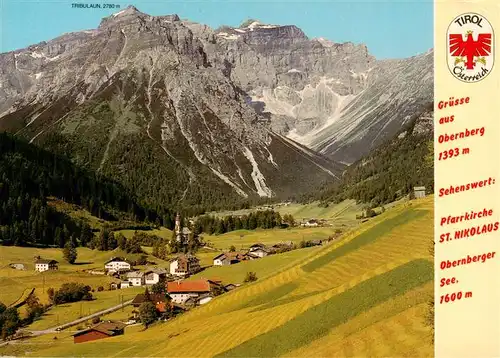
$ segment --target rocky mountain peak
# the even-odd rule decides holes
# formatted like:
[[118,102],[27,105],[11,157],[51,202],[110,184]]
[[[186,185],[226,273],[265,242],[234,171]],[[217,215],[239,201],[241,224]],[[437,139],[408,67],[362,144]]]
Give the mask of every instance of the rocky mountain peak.
[[121,17],[131,15],[143,14],[135,7],[136,6],[130,5],[124,9],[116,13],[111,15],[113,17]]
[[99,29],[105,28],[111,25],[128,21],[135,19],[139,17],[143,17],[148,16],[140,11],[134,6],[130,5],[124,9],[117,12],[109,16],[102,19],[100,24]]

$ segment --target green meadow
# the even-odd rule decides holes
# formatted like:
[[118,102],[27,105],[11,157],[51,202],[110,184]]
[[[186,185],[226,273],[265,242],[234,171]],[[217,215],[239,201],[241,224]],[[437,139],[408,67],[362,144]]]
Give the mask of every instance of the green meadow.
[[433,296],[433,261],[428,249],[433,244],[433,196],[427,198],[399,204],[380,215],[345,233],[343,237],[324,246],[298,250],[226,267],[208,269],[199,274],[207,277],[212,275],[237,281],[248,271],[257,271],[258,280],[240,287],[167,322],[155,324],[146,330],[135,327],[126,328],[125,335],[89,343],[73,344],[70,332],[59,332],[56,337],[38,337],[20,345],[13,344],[0,348],[0,354],[9,355],[33,352],[42,357],[72,356],[87,357],[132,356],[154,357],[163,356],[189,357],[242,356],[279,356],[286,357],[309,356],[319,357],[350,356],[389,356],[428,357],[433,355],[432,333],[425,321],[428,300]]

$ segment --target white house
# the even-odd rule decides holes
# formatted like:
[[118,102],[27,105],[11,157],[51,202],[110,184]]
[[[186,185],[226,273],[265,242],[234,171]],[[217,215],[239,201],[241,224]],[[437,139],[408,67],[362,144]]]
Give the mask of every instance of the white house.
[[54,260],[43,259],[39,258],[35,263],[35,271],[42,272],[52,270],[57,270],[58,268],[57,264],[58,262]]
[[302,226],[307,227],[315,227],[319,226],[319,222],[315,219],[311,219],[302,224]]
[[416,199],[420,198],[424,198],[426,195],[426,188],[423,186],[419,187],[414,187],[414,195]]
[[189,298],[197,298],[203,295],[209,294],[211,291],[211,286],[209,280],[194,280],[192,281],[173,281],[167,283],[167,292],[170,297],[174,303],[182,304],[186,302]]
[[105,269],[106,271],[117,272],[123,272],[130,271],[132,267],[132,265],[124,259],[120,257],[115,257],[105,263]]
[[145,283],[145,276],[144,272],[138,271],[133,271],[135,272],[131,272],[127,273],[127,279],[130,283],[131,286],[143,286]]
[[168,272],[164,269],[159,268],[156,268],[146,271],[144,276],[145,278],[145,284],[148,285],[153,285],[159,282],[161,278],[165,278],[167,273]]
[[230,261],[224,253],[223,253],[213,258],[213,265],[216,266],[230,265]]
[[128,281],[121,281],[120,284],[120,289],[128,288],[131,287],[131,283]]
[[255,248],[250,251],[251,254],[257,256],[261,258],[267,256],[269,254],[268,250],[264,248],[258,247],[259,248]]

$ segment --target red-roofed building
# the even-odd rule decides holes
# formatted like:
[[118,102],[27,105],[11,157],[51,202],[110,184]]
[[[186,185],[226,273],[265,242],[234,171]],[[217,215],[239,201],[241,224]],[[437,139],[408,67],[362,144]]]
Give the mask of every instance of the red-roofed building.
[[197,298],[202,295],[211,294],[214,285],[217,285],[217,283],[202,279],[203,280],[181,281],[177,281],[167,282],[167,291],[173,302],[176,303],[182,304],[190,298]]
[[110,321],[106,322],[102,322],[88,329],[80,331],[73,335],[74,339],[74,343],[81,343],[101,339],[124,334],[124,329],[126,325],[120,322],[115,322]]
[[[167,304],[169,304],[169,298],[164,294],[158,294],[150,293],[149,296],[149,301],[153,303],[154,304],[158,312],[162,313],[166,312],[167,308]],[[145,295],[146,294],[138,294],[134,299],[132,302],[132,305],[137,308],[141,306],[140,305],[148,300]]]

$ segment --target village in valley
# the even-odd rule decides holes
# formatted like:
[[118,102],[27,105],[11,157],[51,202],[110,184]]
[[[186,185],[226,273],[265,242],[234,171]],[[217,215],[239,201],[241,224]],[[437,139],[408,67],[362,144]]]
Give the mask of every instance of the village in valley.
[[[327,220],[311,218],[296,222],[291,215],[285,216],[289,224],[281,224],[283,228],[270,231],[274,238],[266,244],[257,241],[237,250],[235,245],[231,245],[225,250],[214,248],[212,243],[204,242],[202,238],[194,234],[192,228],[194,220],[187,220],[189,227],[181,225],[181,216],[177,214],[172,239],[177,252],[162,264],[157,264],[155,256],[141,255],[138,260],[136,255],[114,256],[106,260],[100,268],[95,266],[82,270],[87,277],[104,278],[107,283],[94,288],[73,283],[64,283],[58,291],[49,292],[49,304],[42,305],[36,295],[39,289],[33,289],[29,294],[25,294],[8,307],[21,308],[26,305],[31,310],[32,298],[36,297],[34,305],[41,311],[33,321],[41,320],[61,303],[101,300],[97,296],[104,292],[120,292],[119,296],[123,300],[119,304],[85,316],[84,313],[71,322],[58,321],[59,325],[44,331],[46,333],[78,329],[72,335],[75,344],[124,334],[125,327],[132,325],[148,326],[158,321],[165,321],[194,308],[208,303],[216,297],[236,289],[242,285],[258,280],[257,273],[252,271],[245,272],[244,280],[219,279],[217,270],[236,265],[243,265],[247,262],[261,260],[288,252],[311,247],[320,246],[339,237],[342,231],[338,229],[334,230]],[[34,271],[42,277],[44,289],[49,285],[50,275],[61,272],[60,265],[65,263],[48,256],[34,255]],[[293,228],[299,232],[305,232],[300,241],[294,240],[280,241],[275,238],[284,227]],[[59,302],[53,297],[66,289],[71,290],[71,284],[87,293],[78,299],[61,299]],[[321,239],[306,240],[310,229],[321,228],[332,234]],[[27,325],[6,339],[24,338],[38,333]],[[107,313],[124,311],[124,307],[130,308],[120,320],[106,320]],[[20,272],[26,272],[29,265],[19,262],[11,262],[7,267]],[[258,207],[257,212],[272,211],[272,206]],[[204,264],[197,255],[199,250],[203,250]],[[194,251],[190,244],[194,239],[198,243]],[[69,262],[66,251],[63,259]],[[128,297],[125,303],[123,297]]]
[[[352,207],[343,207],[338,211],[342,213],[332,220],[321,218],[304,218],[298,222],[290,215],[284,215],[286,224],[280,223],[281,227],[268,230],[236,230],[223,235],[211,235],[208,241],[193,231],[194,220],[186,220],[187,226],[182,226],[181,217],[177,214],[171,240],[164,241],[175,249],[168,258],[159,260],[158,247],[153,248],[153,255],[141,250],[142,254],[128,255],[126,251],[118,251],[124,255],[110,257],[103,262],[101,267],[84,268],[77,276],[86,278],[80,284],[76,278],[73,282],[64,282],[57,291],[53,289],[58,283],[51,280],[51,276],[61,272],[60,265],[64,266],[64,270],[75,266],[74,260],[69,266],[64,261],[70,260],[72,249],[76,260],[76,248],[64,249],[63,261],[58,261],[55,257],[35,255],[33,263],[33,272],[43,280],[43,286],[28,290],[6,309],[25,309],[33,320],[4,337],[6,341],[62,332],[70,334],[74,344],[103,339],[125,334],[127,327],[140,327],[144,330],[152,325],[161,324],[198,307],[206,305],[219,296],[259,280],[261,272],[275,272],[282,266],[289,263],[286,254],[324,246],[336,242],[348,232],[375,216],[385,212],[385,208],[360,210],[358,204],[352,203]],[[86,315],[81,309],[77,317],[73,312],[65,319],[57,314],[57,322],[42,324],[53,312],[67,312],[68,307],[81,305],[85,302],[100,302],[99,308]],[[11,272],[25,273],[30,265],[18,261],[7,264]],[[420,199],[425,198],[425,188],[417,187],[410,197]],[[37,294],[43,295],[45,289],[48,295],[48,303],[42,303]],[[226,244],[222,245],[216,240],[224,240],[225,235],[232,235]],[[265,210],[272,212],[273,207],[258,207],[257,213]],[[85,284],[87,279],[101,284],[92,286]],[[279,263],[275,268],[269,259],[274,257]],[[253,241],[243,240],[245,235],[257,238]],[[349,222],[342,219],[348,210],[350,217]],[[280,240],[281,237],[293,237],[293,240]],[[263,266],[250,266],[260,262]],[[130,242],[136,236],[140,234],[136,231]],[[230,271],[233,267],[241,269]],[[39,326],[44,329],[33,329]]]

